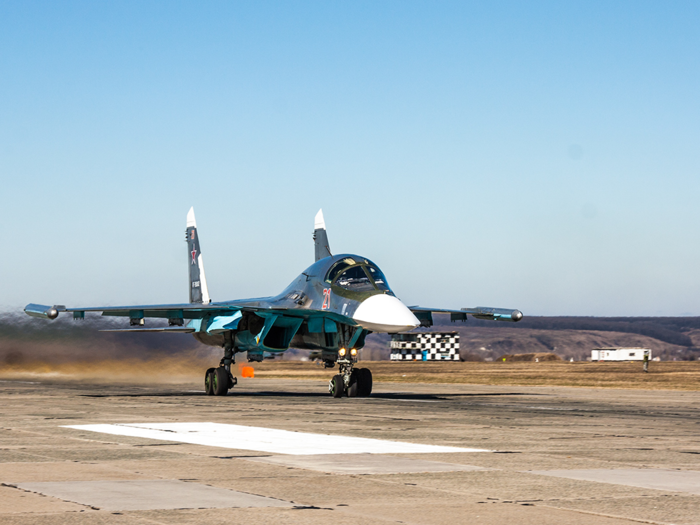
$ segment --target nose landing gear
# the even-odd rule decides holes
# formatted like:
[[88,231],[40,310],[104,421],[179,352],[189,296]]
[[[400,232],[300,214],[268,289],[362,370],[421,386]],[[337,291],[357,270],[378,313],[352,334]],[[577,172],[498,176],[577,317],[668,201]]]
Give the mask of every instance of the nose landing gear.
[[371,370],[364,368],[353,368],[354,362],[354,358],[342,358],[337,361],[339,368],[339,373],[332,378],[329,384],[329,392],[334,398],[339,398],[346,394],[349,397],[370,397],[373,383]]
[[344,382],[342,375],[339,374],[334,376],[331,380],[329,384],[329,393],[335,398],[340,398],[345,394],[346,390]]
[[371,393],[373,382],[371,370],[364,368],[359,368],[352,371],[350,386],[348,389],[348,397],[369,397]]

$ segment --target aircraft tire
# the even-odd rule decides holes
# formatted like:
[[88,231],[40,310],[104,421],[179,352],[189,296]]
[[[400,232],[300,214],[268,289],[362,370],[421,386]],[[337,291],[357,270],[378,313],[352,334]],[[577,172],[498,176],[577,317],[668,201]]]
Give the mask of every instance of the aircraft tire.
[[215,369],[214,368],[210,368],[206,371],[205,376],[205,383],[204,381],[205,391],[206,395],[214,395],[213,386],[213,379],[212,375],[213,375]]
[[339,374],[334,376],[330,382],[329,386],[329,390],[331,394],[334,398],[338,398],[342,397],[345,392],[345,386],[343,381],[343,377]]
[[370,370],[365,368],[357,368],[358,376],[358,388],[357,397],[368,397],[371,395],[373,383],[372,374]]
[[347,397],[358,397],[359,393],[359,374],[357,369],[353,369],[350,380],[350,385],[347,390]]
[[225,368],[221,367],[217,367],[212,374],[212,380],[213,391],[214,395],[221,396],[227,395],[229,382],[230,381],[228,373]]

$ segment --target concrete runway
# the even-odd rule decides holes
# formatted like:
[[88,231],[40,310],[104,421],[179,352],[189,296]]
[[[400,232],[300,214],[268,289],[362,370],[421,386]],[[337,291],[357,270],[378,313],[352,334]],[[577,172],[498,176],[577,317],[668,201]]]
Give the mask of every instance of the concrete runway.
[[[196,384],[143,386],[20,381],[0,381],[0,524],[193,524],[268,523],[353,524],[420,523],[547,524],[700,523],[700,392],[378,383],[371,399],[331,399],[325,382],[263,379],[242,380],[227,397],[206,397]],[[395,453],[398,446],[420,452]],[[439,450],[415,445],[449,447]]]

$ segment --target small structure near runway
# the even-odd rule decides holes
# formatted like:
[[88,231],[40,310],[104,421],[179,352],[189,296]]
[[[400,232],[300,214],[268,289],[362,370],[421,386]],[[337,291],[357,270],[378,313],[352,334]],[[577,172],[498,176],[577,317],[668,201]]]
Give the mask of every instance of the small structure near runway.
[[651,360],[651,349],[645,348],[630,348],[613,347],[609,348],[596,348],[592,350],[591,361],[644,361],[645,353],[648,357],[647,360]]
[[428,361],[437,360],[460,361],[459,348],[459,336],[458,332],[424,332],[422,333],[401,333],[393,334],[390,344],[392,361]]

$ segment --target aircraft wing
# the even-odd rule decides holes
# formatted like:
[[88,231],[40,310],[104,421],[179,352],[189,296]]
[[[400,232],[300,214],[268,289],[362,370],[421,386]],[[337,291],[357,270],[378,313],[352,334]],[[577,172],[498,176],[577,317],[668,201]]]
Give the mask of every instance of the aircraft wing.
[[[231,303],[193,303],[157,305],[104,306],[98,307],[67,307],[63,305],[50,306],[34,304],[27,305],[24,310],[27,315],[44,318],[55,319],[61,312],[72,313],[74,319],[84,319],[86,312],[101,312],[103,316],[129,317],[132,328],[118,329],[107,329],[101,331],[121,331],[189,333],[204,331],[210,333],[235,328],[243,312],[253,312],[264,318],[272,316],[283,316],[306,319],[317,317],[323,317],[347,324],[356,325],[353,319],[329,311],[299,308],[292,308],[267,304],[263,301],[253,300],[248,303],[244,302]],[[144,327],[144,318],[169,319],[169,327]]]
[[178,313],[189,314],[187,318],[199,318],[206,312],[229,309],[225,306],[213,304],[191,303],[183,304],[149,305],[109,306],[87,307],[67,307],[63,305],[48,306],[35,304],[28,304],[23,311],[30,316],[54,319],[62,312],[72,312],[75,319],[83,318],[85,312],[101,312],[105,316],[121,316],[139,318],[147,317],[160,318],[171,318],[176,317]]
[[430,308],[415,306],[408,307],[421,322],[421,326],[432,326],[433,322],[432,313],[446,314],[450,314],[450,321],[466,321],[469,314],[477,319],[512,322],[519,322],[523,317],[523,313],[516,309],[507,309],[486,307],[464,308],[458,310]]

